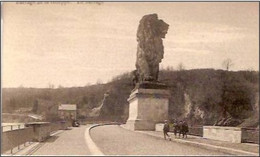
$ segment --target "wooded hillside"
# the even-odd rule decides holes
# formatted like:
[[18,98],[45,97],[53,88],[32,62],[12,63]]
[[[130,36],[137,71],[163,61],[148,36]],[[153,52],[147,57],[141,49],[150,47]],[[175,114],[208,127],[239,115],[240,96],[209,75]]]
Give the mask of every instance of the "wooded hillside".
[[[191,124],[198,125],[206,124],[211,125],[217,122],[219,124],[233,126],[239,125],[254,126],[258,126],[259,100],[259,72],[251,71],[240,71],[236,72],[210,69],[196,69],[192,70],[182,70],[178,71],[162,70],[159,75],[159,80],[168,85],[171,92],[169,111],[170,118],[181,119],[187,119]],[[56,118],[56,108],[60,103],[73,104],[77,104],[79,109],[79,117],[84,118],[88,117],[88,112],[93,108],[99,106],[102,102],[105,93],[108,92],[109,94],[105,103],[101,110],[100,118],[114,117],[115,119],[127,120],[128,114],[128,104],[127,99],[133,87],[132,82],[132,76],[129,72],[116,77],[110,83],[82,87],[66,88],[59,88],[55,89],[51,88],[40,89],[36,88],[4,88],[2,91],[2,108],[3,112],[33,112],[39,114],[45,114],[48,118],[52,120]]]

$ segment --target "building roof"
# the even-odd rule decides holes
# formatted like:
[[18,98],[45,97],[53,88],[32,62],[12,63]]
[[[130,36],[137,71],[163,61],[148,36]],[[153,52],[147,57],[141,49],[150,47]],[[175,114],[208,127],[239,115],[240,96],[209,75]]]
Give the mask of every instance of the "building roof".
[[58,110],[76,110],[77,108],[76,104],[60,104],[58,108]]
[[34,119],[41,120],[43,119],[42,115],[33,114],[29,114],[28,116]]
[[28,122],[30,123],[26,123],[26,125],[39,125],[50,124],[50,122]]

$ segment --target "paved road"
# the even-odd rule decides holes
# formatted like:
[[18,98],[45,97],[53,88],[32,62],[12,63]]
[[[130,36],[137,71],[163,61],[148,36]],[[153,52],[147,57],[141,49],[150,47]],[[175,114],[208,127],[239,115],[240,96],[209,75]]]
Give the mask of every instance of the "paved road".
[[91,154],[85,142],[85,136],[84,138],[85,132],[85,131],[88,126],[82,126],[78,127],[73,127],[73,129],[69,130],[65,130],[63,131],[59,134],[57,134],[52,137],[45,142],[40,144],[40,148],[33,152],[31,155],[91,155]]
[[147,135],[125,129],[119,126],[115,125],[104,125],[106,126],[101,126],[91,129],[90,134],[93,140],[100,149],[105,155],[227,155],[229,154],[224,154],[220,152],[216,152],[196,147],[178,143],[172,141],[168,141]]

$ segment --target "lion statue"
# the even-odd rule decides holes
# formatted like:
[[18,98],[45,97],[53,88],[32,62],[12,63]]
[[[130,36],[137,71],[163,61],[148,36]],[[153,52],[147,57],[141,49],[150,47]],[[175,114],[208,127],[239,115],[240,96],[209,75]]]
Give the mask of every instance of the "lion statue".
[[144,17],[140,20],[139,26],[137,32],[137,43],[138,41],[137,54],[136,67],[138,79],[139,82],[147,81],[152,82],[158,82],[159,64],[163,58],[164,52],[164,50],[162,38],[165,38],[165,36],[168,30],[169,26],[169,25],[162,20],[159,20],[157,14],[149,14],[149,15],[142,16]]

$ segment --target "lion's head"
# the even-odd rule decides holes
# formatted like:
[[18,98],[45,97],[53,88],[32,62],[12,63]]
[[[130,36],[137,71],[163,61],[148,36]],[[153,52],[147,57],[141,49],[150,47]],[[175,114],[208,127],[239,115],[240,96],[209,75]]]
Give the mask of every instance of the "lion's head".
[[137,33],[137,39],[138,41],[143,40],[148,40],[148,38],[152,38],[156,37],[165,38],[165,36],[168,30],[169,26],[169,25],[162,20],[159,20],[157,14],[149,14],[149,15],[142,16],[144,17],[140,20],[140,22]]

